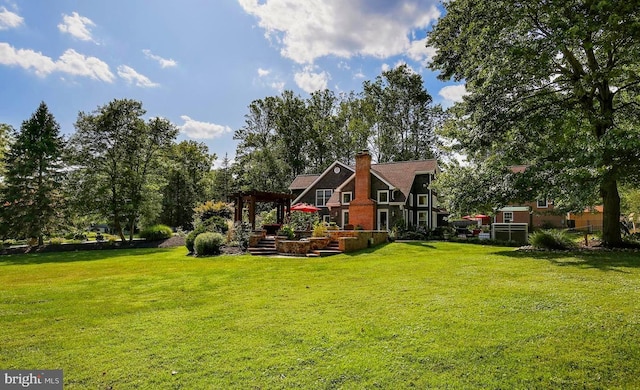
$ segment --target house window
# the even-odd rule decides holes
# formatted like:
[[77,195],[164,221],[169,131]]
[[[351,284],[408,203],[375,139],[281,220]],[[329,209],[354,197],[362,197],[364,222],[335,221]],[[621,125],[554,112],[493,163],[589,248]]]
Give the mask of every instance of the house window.
[[514,218],[513,216],[513,212],[505,212],[507,211],[503,212],[503,219],[504,223],[513,223]]
[[548,201],[545,197],[544,199],[538,199],[537,202],[537,208],[548,208]]
[[342,195],[342,202],[340,202],[344,205],[346,205],[350,203],[352,199],[352,192],[343,192]]
[[409,206],[413,206],[413,193],[409,193]]
[[330,189],[319,189],[321,190],[316,190],[316,206],[320,207],[324,207],[327,203],[332,194],[332,190]]
[[347,210],[342,210],[342,226],[344,229],[345,225],[348,225],[349,223],[349,211]]
[[389,202],[389,197],[388,199],[389,194],[387,190],[381,190],[383,191],[378,191],[377,195],[377,199],[378,203],[383,204],[385,204]]
[[418,226],[424,226],[426,227],[428,223],[428,212],[426,211],[418,211]]
[[331,222],[330,215],[328,214],[324,214],[326,215],[322,215],[322,221],[327,224],[329,224]]
[[426,194],[419,194],[418,197],[417,202],[418,200],[418,206],[428,206],[428,195]]

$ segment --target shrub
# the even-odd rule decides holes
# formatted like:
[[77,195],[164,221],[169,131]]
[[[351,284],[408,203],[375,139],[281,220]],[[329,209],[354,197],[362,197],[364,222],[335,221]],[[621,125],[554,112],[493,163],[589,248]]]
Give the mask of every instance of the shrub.
[[219,233],[206,232],[198,235],[195,240],[194,245],[195,252],[196,256],[216,255],[220,253],[220,247],[224,244],[225,240],[225,236]]
[[207,232],[207,230],[206,226],[202,225],[201,225],[197,227],[186,236],[185,241],[185,245],[189,252],[189,253],[193,253],[194,251],[194,245],[196,237],[200,234]]
[[325,237],[329,234],[327,234],[328,230],[326,226],[323,222],[316,222],[314,225],[313,231],[312,233],[312,237]]
[[52,237],[51,239],[50,237],[49,244],[52,245],[59,245],[63,244],[64,240],[64,238],[60,237]]
[[237,242],[240,249],[246,251],[249,245],[249,239],[251,235],[252,230],[251,225],[247,222],[236,222],[233,227],[234,235],[234,239],[233,240]]
[[277,234],[281,236],[286,236],[288,240],[291,240],[295,238],[295,233],[294,229],[290,226],[289,225],[285,225],[281,227]]
[[530,244],[535,248],[540,249],[565,250],[576,247],[576,244],[570,234],[563,230],[539,230],[530,235],[529,240]]
[[208,232],[219,232],[224,234],[228,231],[229,227],[227,223],[227,220],[219,216],[213,216],[204,221],[198,226],[204,226]]
[[197,225],[215,216],[219,217],[223,219],[230,219],[234,212],[234,208],[233,204],[229,203],[219,202],[215,203],[211,201],[208,201],[194,208],[196,224]]
[[173,234],[172,230],[169,226],[158,224],[159,225],[154,225],[146,228],[140,232],[140,237],[149,240],[160,240],[170,238]]

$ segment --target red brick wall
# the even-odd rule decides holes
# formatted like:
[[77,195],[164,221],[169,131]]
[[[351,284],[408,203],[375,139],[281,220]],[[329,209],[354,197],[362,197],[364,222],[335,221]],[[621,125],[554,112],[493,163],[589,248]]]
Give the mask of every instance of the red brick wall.
[[350,224],[360,227],[365,230],[375,230],[375,202],[370,199],[371,187],[371,157],[368,152],[364,151],[356,155],[356,166],[355,189],[354,199],[350,202],[349,209],[349,214]]

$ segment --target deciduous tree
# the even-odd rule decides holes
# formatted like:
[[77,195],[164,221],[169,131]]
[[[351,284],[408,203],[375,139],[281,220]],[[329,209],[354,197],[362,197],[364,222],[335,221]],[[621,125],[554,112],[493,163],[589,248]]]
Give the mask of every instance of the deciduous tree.
[[179,132],[176,127],[165,119],[156,117],[146,121],[141,117],[146,113],[140,102],[127,99],[120,100],[116,99],[90,113],[80,112],[75,125],[76,132],[71,139],[76,164],[74,175],[85,205],[109,217],[122,240],[126,240],[123,231],[124,225],[128,226],[131,241],[134,229],[142,211],[152,209],[159,213],[159,208],[150,208],[144,203],[151,200],[159,204],[159,198],[152,196],[161,190],[156,181],[161,177],[156,170],[159,166],[158,158],[161,152],[169,147]]
[[480,162],[491,156],[501,157],[503,174],[509,164],[527,164],[528,181],[522,185],[552,195],[558,201],[568,204],[583,203],[597,193],[604,205],[603,239],[607,245],[620,245],[619,215],[620,211],[619,182],[637,182],[640,165],[639,95],[640,91],[640,9],[636,2],[586,0],[523,2],[500,0],[454,0],[445,3],[446,12],[429,35],[427,44],[438,49],[430,67],[441,71],[441,79],[465,80],[469,94],[457,108],[459,128],[454,134],[464,151]]

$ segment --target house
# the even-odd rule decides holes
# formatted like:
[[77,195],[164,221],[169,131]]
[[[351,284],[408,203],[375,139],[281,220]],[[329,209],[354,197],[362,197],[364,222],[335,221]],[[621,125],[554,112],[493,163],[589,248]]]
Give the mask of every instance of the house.
[[[566,213],[560,211],[555,208],[553,200],[545,198],[542,198],[531,201],[523,202],[512,202],[496,211],[495,223],[526,223],[533,228],[559,228],[566,227],[567,216]],[[527,167],[526,165],[510,166],[511,171],[515,173],[521,173],[525,171]]]
[[367,150],[357,153],[355,167],[336,161],[319,175],[301,175],[295,178],[289,187],[295,198],[292,203],[309,203],[319,208],[322,220],[335,223],[342,228],[361,228],[365,230],[388,230],[399,222],[406,226],[423,227],[429,230],[445,224],[444,218],[449,214],[437,207],[437,195],[430,185],[439,171],[437,160],[426,160],[376,164],[372,164],[372,157]]
[[601,230],[603,222],[603,205],[597,205],[591,208],[588,208],[579,213],[569,213],[568,215],[569,227],[581,230]]

